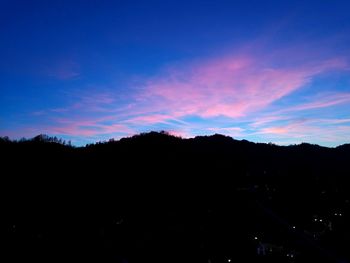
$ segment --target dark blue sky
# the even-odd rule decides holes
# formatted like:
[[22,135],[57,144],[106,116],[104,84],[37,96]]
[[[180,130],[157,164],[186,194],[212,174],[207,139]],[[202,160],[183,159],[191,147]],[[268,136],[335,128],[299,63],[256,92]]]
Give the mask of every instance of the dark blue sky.
[[134,134],[138,132],[163,129],[187,137],[201,134],[222,133],[256,141],[270,141],[283,144],[305,141],[332,146],[350,141],[350,26],[350,1],[87,1],[4,1],[0,2],[0,104],[0,135],[14,138],[29,137],[39,133],[45,133],[73,140],[77,144]]

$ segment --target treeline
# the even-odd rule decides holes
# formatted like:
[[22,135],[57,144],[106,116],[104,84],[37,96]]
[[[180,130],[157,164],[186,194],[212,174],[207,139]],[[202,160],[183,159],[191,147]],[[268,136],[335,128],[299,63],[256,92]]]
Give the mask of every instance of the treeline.
[[55,136],[49,136],[45,134],[41,134],[32,138],[26,139],[28,138],[24,138],[24,137],[18,140],[11,140],[8,136],[0,137],[0,143],[25,143],[29,142],[40,143],[54,143],[68,146],[72,146],[71,141],[72,140],[69,140],[67,141],[60,138],[58,138]]
[[75,260],[84,261],[131,263],[136,262],[189,262],[193,263],[258,262],[348,262],[350,258],[350,182],[350,144],[329,148],[305,143],[298,145],[284,146],[236,140],[230,137],[221,135],[204,136],[188,139],[172,136],[165,132],[149,132],[126,138],[91,144],[84,147],[72,147],[70,143],[44,134],[30,139],[12,141],[5,137],[0,139],[2,217],[3,221],[5,254],[15,262],[27,260],[43,262]]

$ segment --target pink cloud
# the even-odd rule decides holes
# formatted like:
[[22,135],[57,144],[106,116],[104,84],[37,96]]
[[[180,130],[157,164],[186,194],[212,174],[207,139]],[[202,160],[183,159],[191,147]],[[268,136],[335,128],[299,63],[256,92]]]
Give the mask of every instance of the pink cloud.
[[251,127],[256,128],[261,127],[268,124],[273,122],[284,121],[290,119],[290,117],[280,115],[276,114],[275,115],[263,116],[259,116],[259,118],[253,119],[251,123],[250,124]]
[[[153,77],[145,78],[142,85],[137,89],[132,89],[133,93],[128,94],[120,98],[115,91],[75,94],[71,105],[50,110],[54,114],[59,114],[65,118],[53,118],[52,125],[47,128],[49,133],[91,137],[103,134],[123,133],[131,134],[141,129],[156,128],[158,124],[168,127],[170,131],[185,137],[192,137],[195,130],[216,133],[223,133],[234,137],[247,135],[248,131],[234,124],[227,129],[228,123],[215,123],[209,122],[217,117],[228,117],[230,121],[243,120],[249,122],[249,129],[258,134],[264,134],[286,136],[290,134],[298,138],[305,135],[319,132],[320,128],[316,124],[288,122],[291,118],[286,112],[319,108],[350,102],[350,95],[346,93],[333,93],[327,96],[319,96],[311,102],[290,107],[273,113],[268,116],[257,117],[273,103],[286,96],[302,88],[318,75],[333,70],[349,70],[348,62],[341,58],[319,60],[300,64],[296,64],[297,59],[290,65],[285,61],[281,67],[276,54],[266,55],[259,55],[245,51],[245,53],[210,59],[171,68]],[[204,120],[200,125],[186,119],[194,117]],[[279,126],[274,124],[280,122]],[[284,58],[288,57],[283,53]]]
[[286,124],[282,125],[271,125],[267,127],[259,129],[254,134],[261,134],[269,136],[275,140],[279,140],[281,142],[285,141],[304,142],[320,142],[318,141],[329,142],[348,141],[350,132],[350,126],[343,125],[350,122],[350,119],[307,119],[303,120],[297,120],[291,121]]
[[245,56],[234,56],[212,60],[179,69],[172,69],[157,77],[148,80],[144,88],[144,92],[137,96],[140,102],[139,108],[143,107],[145,111],[149,110],[162,112],[176,118],[191,115],[196,115],[206,118],[210,117],[223,116],[234,118],[245,116],[250,113],[258,111],[307,84],[313,77],[325,71],[348,67],[343,59],[335,59],[323,61],[312,64],[288,68],[275,68],[259,58],[247,55]]
[[143,124],[149,124],[162,123],[167,122],[167,121],[172,119],[172,116],[168,115],[158,114],[148,114],[150,115],[138,116],[129,118],[124,122],[130,123],[142,125]]
[[260,132],[260,133],[275,134],[281,135],[282,134],[287,134],[291,131],[290,128],[292,128],[288,125],[286,126],[275,127],[271,127],[263,128]]
[[101,122],[112,118],[109,116],[98,118],[91,118],[84,120],[79,119],[74,120],[74,118],[66,119],[67,118],[56,119],[55,125],[46,128],[50,134],[59,134],[75,136],[84,136],[88,137],[106,134],[121,133],[129,135],[136,133],[131,128],[125,125],[117,123],[107,124],[101,124]]

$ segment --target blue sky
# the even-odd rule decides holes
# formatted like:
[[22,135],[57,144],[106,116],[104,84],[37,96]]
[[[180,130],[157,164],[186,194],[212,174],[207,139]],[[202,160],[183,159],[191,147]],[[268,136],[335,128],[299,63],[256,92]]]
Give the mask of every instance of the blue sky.
[[77,145],[154,130],[164,130],[185,137],[207,134],[222,133],[239,139],[284,144],[307,142],[330,146],[350,142],[350,1],[88,1],[4,1],[0,2],[0,92],[0,135],[14,138],[29,137],[44,133],[72,140]]

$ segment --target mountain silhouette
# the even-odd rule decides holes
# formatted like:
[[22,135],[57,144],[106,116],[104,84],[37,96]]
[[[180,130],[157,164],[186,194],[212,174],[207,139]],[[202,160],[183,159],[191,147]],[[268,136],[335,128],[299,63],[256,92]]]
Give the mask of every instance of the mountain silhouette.
[[126,138],[76,147],[62,140],[44,135],[39,135],[31,139],[12,141],[5,137],[0,139],[1,175],[1,201],[4,253],[2,262],[19,262],[23,261],[44,262],[83,261],[132,263],[137,262],[201,262],[205,263],[234,262],[350,262],[350,186],[348,178],[350,174],[350,143],[331,148],[304,143],[298,145],[282,146],[238,140],[223,135],[201,136],[190,139],[183,139],[164,132],[149,132]]

